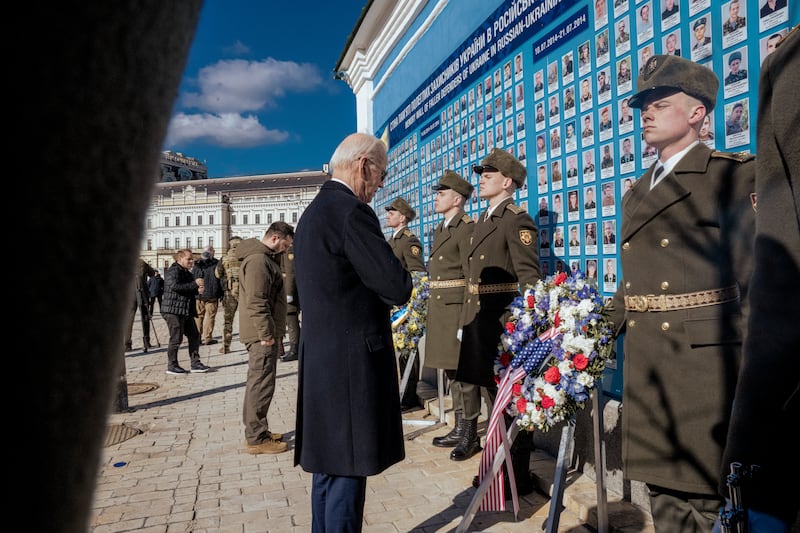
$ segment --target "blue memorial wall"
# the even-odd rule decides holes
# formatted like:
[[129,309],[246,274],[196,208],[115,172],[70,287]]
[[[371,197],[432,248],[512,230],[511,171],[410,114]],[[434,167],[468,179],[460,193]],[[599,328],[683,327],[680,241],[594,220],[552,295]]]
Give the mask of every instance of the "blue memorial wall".
[[[517,192],[517,203],[527,209],[539,227],[539,253],[543,274],[579,269],[596,280],[605,297],[612,296],[623,274],[618,265],[617,229],[621,220],[620,200],[631,185],[656,161],[657,153],[642,140],[639,112],[627,107],[641,66],[654,54],[677,54],[712,69],[721,80],[716,106],[703,130],[704,142],[716,150],[755,152],[755,120],[759,66],[776,42],[798,22],[798,2],[758,0],[597,0],[586,2],[570,0],[504,1],[461,42],[454,42],[448,51],[437,46],[426,49],[422,38],[413,53],[443,58],[420,85],[406,89],[404,80],[384,80],[395,101],[400,90],[407,99],[374,132],[389,142],[389,173],[384,187],[377,192],[373,205],[380,216],[385,205],[401,195],[417,210],[417,217],[410,225],[428,251],[439,216],[433,212],[433,187],[445,169],[453,169],[477,187],[465,210],[475,219],[487,205],[478,198],[478,177],[470,170],[494,147],[506,148],[528,167],[527,185]],[[450,19],[462,20],[464,4],[449,2],[427,31],[444,36]],[[621,396],[621,361],[603,383],[609,394]],[[386,105],[379,92],[376,96],[376,109]]]

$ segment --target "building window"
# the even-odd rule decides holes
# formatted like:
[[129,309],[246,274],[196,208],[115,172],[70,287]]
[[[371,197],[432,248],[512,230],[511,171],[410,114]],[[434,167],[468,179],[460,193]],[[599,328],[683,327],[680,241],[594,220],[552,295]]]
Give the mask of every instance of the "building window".
[[165,238],[164,241],[164,247],[165,249],[169,249],[169,238]]
[[255,214],[255,223],[256,225],[260,225],[261,223],[261,219],[260,214]]
[[198,248],[202,248],[203,244],[203,238],[200,236],[198,236],[197,239],[197,246]]
[[272,213],[268,213],[267,216],[267,224],[271,224],[273,222],[273,218]]
[[146,228],[148,229],[152,229],[152,218],[150,217],[148,217],[146,221]]
[[175,240],[175,248],[178,249],[180,248],[180,241],[178,237],[176,237]]
[[231,225],[235,225],[236,223],[236,216],[237,215],[233,214],[231,216]]
[[191,226],[191,216],[187,215],[186,218],[186,224],[187,226]]
[[214,223],[214,217],[213,215],[209,215],[209,225],[213,225]]
[[147,239],[146,247],[147,251],[152,251],[152,245],[153,247],[152,239]]
[[191,248],[191,239],[190,237],[186,237],[186,246],[187,248]]
[[293,212],[292,215],[292,222],[296,224],[298,219],[298,214],[297,212]]
[[202,225],[203,223],[203,219],[202,215],[198,215],[197,218],[197,225]]
[[212,236],[210,237],[209,238],[209,246],[213,248],[214,246],[214,237]]
[[175,216],[175,227],[180,226],[180,218],[179,216]]
[[285,214],[286,213],[282,212],[280,213],[279,214],[279,220],[283,222],[285,221]]
[[165,227],[169,227],[169,219],[170,218],[166,217],[164,219],[164,225]]
[[244,214],[243,217],[243,224],[246,225],[248,224],[249,216],[246,214]]

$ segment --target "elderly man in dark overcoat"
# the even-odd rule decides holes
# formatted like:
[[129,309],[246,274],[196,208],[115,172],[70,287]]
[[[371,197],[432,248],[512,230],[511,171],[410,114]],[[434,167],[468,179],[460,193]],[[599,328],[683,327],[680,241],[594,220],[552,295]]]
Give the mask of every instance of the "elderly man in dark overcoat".
[[312,475],[312,531],[361,531],[366,490],[366,477],[377,474],[403,459],[405,455],[399,393],[398,373],[391,331],[390,308],[408,302],[412,288],[411,278],[383,236],[378,218],[368,203],[383,182],[387,162],[386,145],[371,135],[356,133],[344,138],[330,159],[332,178],[324,184],[299,221],[294,239],[295,273],[303,319],[300,340],[295,462]]
[[644,140],[659,150],[659,158],[622,199],[621,250],[622,279],[614,297],[611,318],[619,333],[625,332],[622,419],[623,464],[627,478],[644,482],[649,490],[651,510],[657,531],[710,532],[721,502],[717,490],[717,481],[738,369],[748,286],[752,271],[754,162],[751,154],[714,152],[698,140],[703,119],[714,107],[720,81],[712,71],[684,58],[659,54],[646,62],[629,105],[641,109]]
[[757,128],[755,265],[750,288],[750,317],[721,474],[721,494],[729,495],[726,479],[732,462],[738,462],[753,473],[742,487],[742,500],[750,515],[749,531],[766,531],[766,519],[780,520],[786,529],[797,523],[800,498],[794,484],[800,479],[800,463],[796,459],[797,440],[788,436],[789,427],[800,418],[800,358],[796,355],[800,339],[797,304],[800,299],[800,139],[796,132],[800,111],[796,92],[800,84],[800,27],[795,27],[763,63],[759,83],[759,103]]
[[[436,447],[455,447],[450,456],[452,460],[465,460],[481,450],[477,435],[477,420],[480,414],[480,390],[478,386],[455,380],[460,350],[460,342],[457,335],[466,286],[465,274],[467,250],[475,223],[465,212],[463,207],[475,188],[457,173],[447,169],[435,187],[434,210],[445,218],[435,229],[430,252],[429,267],[430,289],[425,340],[425,366],[443,369],[449,381],[455,421],[453,429],[445,435],[434,437],[432,443]],[[466,425],[476,425],[473,438],[465,438]]]

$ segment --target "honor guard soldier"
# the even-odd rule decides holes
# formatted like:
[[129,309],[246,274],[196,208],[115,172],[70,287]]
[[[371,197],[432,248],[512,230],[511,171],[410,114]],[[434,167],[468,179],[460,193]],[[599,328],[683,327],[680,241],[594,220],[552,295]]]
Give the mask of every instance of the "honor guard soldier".
[[[467,293],[462,315],[462,342],[456,377],[460,381],[483,387],[492,404],[497,392],[494,371],[494,364],[503,327],[503,318],[509,304],[528,284],[535,285],[540,278],[540,267],[538,253],[538,229],[530,215],[513,201],[513,194],[526,183],[526,168],[512,155],[503,149],[495,148],[472,170],[480,175],[479,188],[480,199],[488,201],[488,207],[476,222],[470,242],[467,257]],[[524,495],[534,490],[529,471],[530,452],[532,448],[532,433],[520,431],[511,448],[511,456],[518,493]],[[471,438],[477,439],[475,425],[469,425],[466,429]],[[472,485],[478,485],[476,476]]]
[[224,295],[222,300],[224,313],[223,345],[218,352],[225,354],[230,353],[230,348],[232,340],[233,326],[233,320],[238,307],[239,289],[239,270],[241,261],[236,257],[236,248],[243,238],[236,236],[230,238],[228,251],[221,259],[218,264],[216,274],[220,281],[223,287]]
[[293,247],[290,247],[282,257],[282,270],[287,303],[287,333],[289,344],[289,350],[280,357],[281,362],[288,362],[298,360],[299,339],[300,334],[299,299],[295,280],[294,267],[294,254]]
[[[409,272],[427,272],[422,256],[422,246],[419,239],[407,226],[416,216],[415,210],[409,205],[405,199],[398,197],[384,208],[387,210],[387,223],[394,231],[389,243],[395,255]],[[414,359],[412,369],[401,402],[401,408],[405,411],[419,407],[420,403],[416,393],[419,376],[419,357]],[[401,375],[404,375],[407,357],[401,357],[400,363]]]
[[[466,286],[465,276],[467,251],[475,222],[464,211],[465,202],[471,197],[474,187],[453,170],[447,170],[433,189],[437,192],[434,201],[434,211],[445,218],[435,229],[429,262],[429,285],[430,293],[426,326],[425,367],[442,368],[449,381],[455,424],[453,429],[445,435],[434,438],[432,444],[439,447],[453,447],[450,458],[457,461],[468,459],[481,449],[477,433],[477,421],[480,414],[481,400],[479,387],[473,384],[455,380],[461,345],[457,335]],[[468,426],[473,430],[467,431]]]
[[644,482],[648,487],[653,518],[658,531],[709,532],[723,502],[716,488],[741,353],[742,317],[747,317],[746,298],[752,271],[754,220],[753,203],[755,164],[753,154],[714,152],[698,139],[703,120],[714,108],[720,82],[712,70],[686,59],[669,55],[656,55],[646,62],[629,105],[641,109],[644,141],[658,150],[659,158],[622,199],[621,247],[620,256],[622,276],[608,313],[617,334],[625,333],[622,423],[623,464],[627,478]]

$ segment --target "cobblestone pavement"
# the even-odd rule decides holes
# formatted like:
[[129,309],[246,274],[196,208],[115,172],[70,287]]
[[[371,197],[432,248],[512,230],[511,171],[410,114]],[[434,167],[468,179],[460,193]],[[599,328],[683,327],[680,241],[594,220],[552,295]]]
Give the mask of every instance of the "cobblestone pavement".
[[[270,411],[270,430],[283,433],[290,450],[278,455],[250,455],[244,452],[241,413],[248,354],[238,339],[238,314],[234,324],[234,340],[231,354],[219,354],[221,343],[201,347],[202,361],[214,370],[204,374],[166,375],[167,327],[158,312],[152,323],[162,346],[143,354],[138,316],[134,332],[134,350],[126,354],[129,411],[111,414],[109,421],[109,434],[102,454],[90,523],[92,532],[310,532],[310,475],[292,464],[297,383],[297,362],[279,363],[276,393]],[[379,475],[368,478],[364,532],[454,532],[476,491],[469,485],[481,459],[479,454],[462,463],[449,460],[449,450],[431,446],[431,439],[450,430],[439,422],[426,408],[406,415],[406,459]],[[513,532],[543,531],[549,509],[549,498],[542,491],[521,498],[518,521],[511,512],[478,512],[468,531]],[[561,513],[558,531],[577,533],[594,531],[579,514],[568,508]],[[613,531],[653,531],[639,520]],[[188,353],[185,341],[179,353],[179,363],[188,369]],[[221,342],[222,314],[217,315],[214,337]],[[593,485],[582,488],[592,498]],[[553,468],[549,457],[545,468]]]

